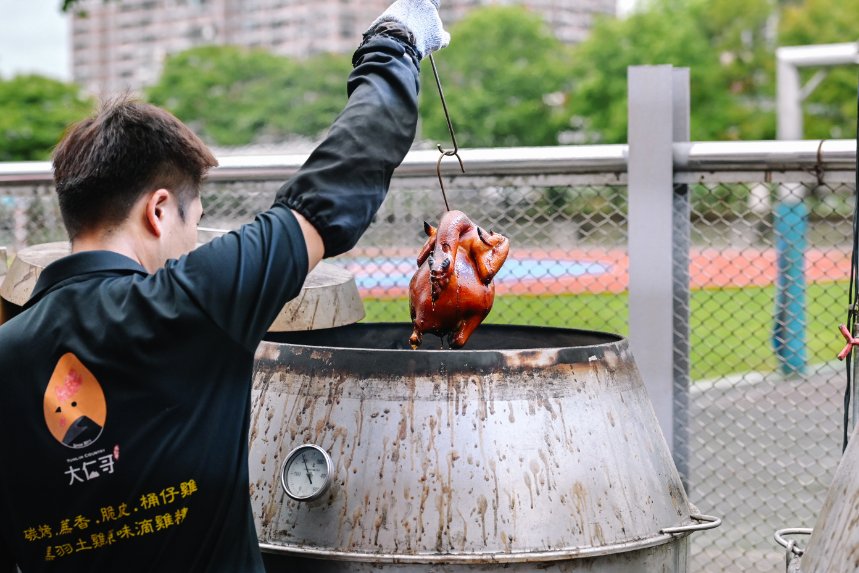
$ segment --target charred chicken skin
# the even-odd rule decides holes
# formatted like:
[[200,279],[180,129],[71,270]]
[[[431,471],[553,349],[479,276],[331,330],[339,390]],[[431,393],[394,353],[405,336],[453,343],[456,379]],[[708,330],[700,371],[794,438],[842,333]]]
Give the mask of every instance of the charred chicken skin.
[[492,280],[505,261],[509,251],[509,241],[505,236],[479,228],[462,211],[449,211],[442,218],[437,229],[425,222],[424,229],[428,237],[417,259],[418,268],[409,285],[410,311],[413,328],[409,341],[412,348],[416,349],[421,345],[423,334],[429,332],[449,341],[450,348],[461,348],[489,313],[494,302],[495,288]]

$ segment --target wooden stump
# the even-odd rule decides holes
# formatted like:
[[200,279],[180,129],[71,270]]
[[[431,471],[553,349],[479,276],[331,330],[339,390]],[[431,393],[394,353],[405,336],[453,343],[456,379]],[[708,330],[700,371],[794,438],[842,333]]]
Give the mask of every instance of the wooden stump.
[[[353,276],[347,271],[329,263],[320,263],[308,276],[299,295],[285,305],[274,321],[269,330],[273,332],[312,330],[335,327],[354,323],[364,318],[364,309]],[[22,307],[30,297],[40,274],[47,265],[70,253],[70,245],[65,241],[32,246],[19,250],[0,287],[0,324],[20,312]]]
[[55,242],[31,246],[18,251],[16,256],[8,270],[0,288],[0,296],[3,300],[17,307],[22,307],[30,297],[42,270],[49,264],[70,253],[70,246],[68,242]]

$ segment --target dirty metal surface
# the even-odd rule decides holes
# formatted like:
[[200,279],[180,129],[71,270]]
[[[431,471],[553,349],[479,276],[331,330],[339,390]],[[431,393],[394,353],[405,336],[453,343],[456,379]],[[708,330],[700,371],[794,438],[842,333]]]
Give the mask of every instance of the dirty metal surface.
[[[662,528],[692,523],[685,494],[625,339],[613,335],[560,329],[483,325],[465,350],[398,350],[407,343],[410,324],[352,326],[276,337],[278,342],[263,342],[257,351],[250,439],[251,492],[260,544],[289,550],[302,557],[394,564],[455,564],[560,562],[627,553],[656,554],[655,546],[672,555],[685,537],[659,533]],[[287,499],[279,484],[284,455],[302,443],[314,443],[329,451],[334,464],[333,486],[323,497],[309,503]]]
[[268,573],[292,573],[296,571],[312,571],[316,573],[369,573],[373,572],[394,573],[418,573],[430,570],[434,573],[496,573],[501,570],[511,573],[522,573],[538,571],[542,573],[678,573],[687,571],[688,553],[688,538],[684,537],[671,543],[629,552],[619,553],[598,557],[569,559],[547,562],[536,561],[500,564],[491,562],[477,563],[435,563],[431,565],[420,564],[365,562],[346,562],[339,560],[316,559],[283,554],[277,546],[263,546],[263,559]]
[[834,573],[859,571],[859,491],[859,430],[857,425],[839,464],[805,551],[800,560],[794,560],[791,565],[799,561],[798,573]]

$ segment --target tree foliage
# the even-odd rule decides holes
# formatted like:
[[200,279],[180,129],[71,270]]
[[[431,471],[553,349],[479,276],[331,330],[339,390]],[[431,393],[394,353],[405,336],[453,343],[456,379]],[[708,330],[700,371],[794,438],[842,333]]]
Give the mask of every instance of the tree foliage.
[[[538,16],[520,7],[488,7],[474,10],[451,29],[453,40],[449,47],[438,53],[436,59],[446,99],[459,143],[466,147],[489,146],[544,145],[556,144],[558,134],[567,122],[563,102],[567,73],[566,50]],[[450,142],[447,126],[429,61],[423,62],[421,109],[423,137]]]
[[627,141],[627,66],[669,64],[690,69],[690,82],[692,115],[691,136],[693,140],[726,139],[759,139],[774,135],[774,118],[766,104],[771,94],[772,40],[767,37],[767,25],[772,11],[768,0],[657,0],[623,20],[603,18],[597,22],[589,38],[575,49],[571,72],[575,82],[569,106],[580,140],[616,143]]
[[[76,8],[79,4],[81,0],[60,0],[60,10],[63,12],[68,12]],[[118,1],[116,0],[102,0],[102,2],[106,4],[111,1]]]
[[277,141],[292,135],[316,136],[329,125],[345,103],[345,79],[351,66],[347,56],[323,55],[299,61],[258,50],[253,50],[232,46],[205,46],[188,50],[168,57],[158,82],[146,92],[151,103],[167,108],[194,129],[205,139],[218,145],[235,146],[264,141]]
[[[519,6],[492,6],[475,9],[451,28],[453,44],[435,56],[459,144],[466,146],[552,145],[561,142],[626,142],[627,133],[627,66],[665,64],[690,68],[692,120],[692,140],[769,139],[775,137],[775,46],[855,41],[859,35],[859,0],[646,0],[637,11],[624,19],[605,17],[596,21],[588,39],[571,50],[560,43],[537,14]],[[345,103],[345,78],[349,70],[349,56],[320,56],[306,60],[292,60],[264,52],[231,47],[205,47],[169,57],[161,80],[148,92],[152,101],[170,109],[215,144],[230,145],[276,140],[295,134],[314,137],[326,128]],[[827,77],[805,102],[806,137],[849,137],[856,122],[856,71],[851,66],[827,70]],[[449,135],[429,62],[423,61],[420,135],[449,147]],[[62,9],[75,9],[78,0],[62,0]],[[802,69],[805,81],[820,70]]]
[[0,161],[23,161],[48,159],[53,148],[69,125],[86,117],[92,110],[92,101],[83,97],[76,85],[37,75],[20,75],[5,80],[0,78],[0,122]]
[[[804,136],[808,138],[831,138],[854,137],[857,119],[856,101],[857,95],[857,72],[855,64],[836,67],[818,68],[802,68],[800,74],[802,79],[807,82],[814,73],[823,70],[827,76],[804,102]],[[785,7],[780,23],[780,44],[784,46],[834,43],[855,42],[859,39],[859,0],[806,0],[800,4]]]

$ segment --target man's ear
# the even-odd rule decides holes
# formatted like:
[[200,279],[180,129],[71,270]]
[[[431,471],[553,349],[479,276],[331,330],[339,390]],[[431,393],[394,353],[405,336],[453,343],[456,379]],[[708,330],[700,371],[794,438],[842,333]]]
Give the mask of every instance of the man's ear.
[[145,220],[147,229],[156,237],[161,237],[164,229],[164,218],[167,212],[167,204],[170,198],[170,192],[162,188],[154,191],[149,194],[146,200],[145,207]]

